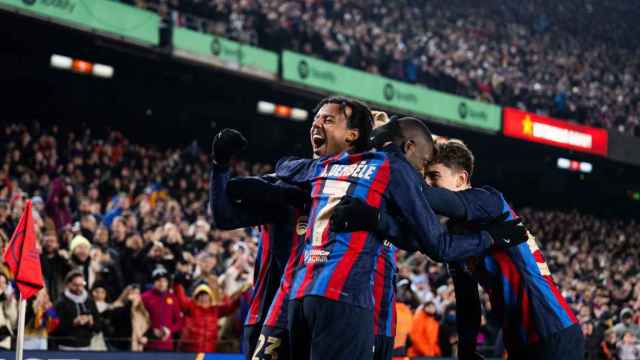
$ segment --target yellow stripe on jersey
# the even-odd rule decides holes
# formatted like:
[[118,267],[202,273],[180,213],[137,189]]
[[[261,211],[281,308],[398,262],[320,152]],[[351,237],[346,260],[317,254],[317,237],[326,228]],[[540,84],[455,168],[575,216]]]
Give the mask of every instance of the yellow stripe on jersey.
[[[532,254],[535,254],[536,251],[539,251],[539,247],[535,237],[528,231],[527,230],[528,238],[527,244]],[[540,262],[536,261],[537,266],[542,276],[547,276],[551,275],[551,273],[546,262]]]

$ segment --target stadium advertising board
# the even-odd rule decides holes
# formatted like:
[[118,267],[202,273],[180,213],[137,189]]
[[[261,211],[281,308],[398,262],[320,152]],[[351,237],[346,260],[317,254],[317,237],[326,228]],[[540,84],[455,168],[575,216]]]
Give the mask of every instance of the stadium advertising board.
[[500,108],[497,106],[431,90],[424,87],[396,81],[307,56],[288,51],[282,53],[283,76],[285,80],[333,93],[338,93],[359,98],[368,101],[418,114],[446,120],[460,125],[478,128],[495,132],[500,131]]
[[[159,352],[109,352],[101,351],[95,352],[91,351],[79,352],[70,351],[66,352],[52,351],[31,351],[27,350],[24,354],[24,360],[112,360],[116,359],[121,360],[243,360],[245,357],[241,354],[191,353],[169,352],[157,353]],[[11,360],[15,359],[15,353],[11,352],[0,352],[0,360]]]
[[0,5],[4,5],[28,15],[38,15],[55,21],[77,25],[91,29],[115,34],[138,41],[157,45],[159,41],[159,30],[160,18],[157,14],[113,1],[104,0],[0,0]]
[[251,68],[271,74],[277,74],[278,68],[278,54],[273,52],[251,46],[208,34],[197,32],[181,27],[175,27],[173,34],[173,44],[174,48],[190,53],[207,57],[214,57],[231,66]]
[[608,151],[608,134],[606,130],[579,125],[510,108],[505,108],[503,112],[503,127],[504,135],[512,137],[582,152],[606,156]]

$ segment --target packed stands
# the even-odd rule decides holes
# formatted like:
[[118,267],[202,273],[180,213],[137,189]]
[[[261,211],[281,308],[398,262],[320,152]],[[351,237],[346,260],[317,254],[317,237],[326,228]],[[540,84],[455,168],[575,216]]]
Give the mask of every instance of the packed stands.
[[263,1],[122,0],[130,4],[157,11],[168,23],[214,34],[277,51],[288,49],[322,58],[351,67],[440,90],[599,127],[613,129],[625,134],[640,135],[640,93],[638,44],[637,7],[633,1],[587,2],[577,0],[558,2],[542,0],[523,5],[497,0],[480,3],[466,0],[447,1],[381,0],[290,1],[278,0]]
[[[28,307],[27,346],[32,349],[153,350],[201,351],[219,351],[239,351],[239,334],[249,295],[245,290],[252,281],[252,268],[256,253],[256,229],[221,231],[214,228],[207,208],[208,158],[206,147],[162,148],[132,144],[122,132],[100,129],[66,132],[55,126],[23,123],[5,125],[2,133],[0,183],[0,236],[5,246],[28,198],[33,202],[43,269],[47,286]],[[545,249],[546,259],[565,297],[574,309],[587,337],[589,352],[595,360],[602,353],[616,354],[635,350],[630,339],[640,335],[640,277],[638,259],[639,226],[635,221],[598,217],[574,211],[555,211],[524,208],[519,212]],[[409,353],[418,356],[428,351],[448,357],[456,350],[454,291],[445,266],[431,261],[423,255],[400,253],[398,287],[399,343],[407,345]],[[487,295],[483,294],[484,313],[479,344],[487,355],[499,355],[502,351],[500,327],[491,311]],[[228,307],[204,323],[195,321],[189,295],[205,291],[219,304]],[[8,281],[6,269],[0,277],[2,326],[13,329],[16,317],[15,291]],[[240,161],[232,165],[237,175],[262,174],[271,171],[271,166]],[[77,314],[69,309],[70,301],[85,305],[87,310],[84,324],[76,323]],[[160,278],[167,278],[173,293],[149,290]],[[220,341],[201,344],[192,336],[203,332]],[[186,315],[161,319],[153,314],[169,312]],[[219,328],[215,316],[227,314]],[[0,347],[8,348],[11,341],[2,341]],[[153,302],[154,295],[166,301]]]

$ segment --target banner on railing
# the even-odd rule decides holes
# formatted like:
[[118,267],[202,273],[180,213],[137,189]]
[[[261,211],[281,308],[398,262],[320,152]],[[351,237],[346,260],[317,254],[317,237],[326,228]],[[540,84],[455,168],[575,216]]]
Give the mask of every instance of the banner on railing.
[[608,151],[608,134],[606,130],[576,124],[568,122],[538,115],[511,108],[505,108],[503,114],[503,127],[504,135],[529,141],[536,142],[577,151],[606,156]]
[[276,53],[209,34],[201,33],[180,27],[176,27],[173,33],[173,43],[174,49],[205,57],[218,59],[225,64],[235,68],[246,69],[248,68],[264,72],[269,74],[276,75],[278,70],[278,54]]
[[422,86],[409,84],[364,72],[289,51],[284,51],[282,55],[283,76],[285,80],[333,93],[346,95],[359,98],[382,105],[392,107],[421,115],[425,115],[449,121],[460,125],[473,127],[496,132],[500,130],[500,107],[490,104],[476,101],[428,89]]
[[0,0],[0,5],[6,5],[27,15],[38,15],[59,22],[81,26],[93,30],[103,31],[142,42],[157,45],[159,41],[159,31],[160,17],[155,13],[112,1],[104,0]]

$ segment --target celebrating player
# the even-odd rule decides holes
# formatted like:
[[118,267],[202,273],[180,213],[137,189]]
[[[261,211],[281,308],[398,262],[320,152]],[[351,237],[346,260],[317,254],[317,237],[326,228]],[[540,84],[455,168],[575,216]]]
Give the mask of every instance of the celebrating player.
[[[550,360],[554,359],[577,360],[584,358],[584,342],[580,327],[572,311],[561,294],[552,277],[543,255],[534,237],[530,235],[528,242],[506,249],[494,249],[487,256],[471,258],[451,266],[455,286],[459,339],[459,359],[480,359],[475,351],[476,339],[480,324],[480,301],[477,289],[478,282],[489,294],[493,310],[501,319],[505,343],[510,359],[527,360]],[[437,145],[436,156],[428,168],[427,177],[428,184],[458,192],[467,209],[462,219],[466,222],[482,221],[508,211],[510,217],[517,217],[499,192],[491,188],[472,188],[470,180],[474,169],[474,158],[472,152],[461,142],[453,140]],[[455,226],[461,226],[460,221],[455,221]]]
[[[367,106],[357,101],[337,97],[323,100],[314,120],[311,130],[314,153],[322,158],[316,161],[303,159],[280,161],[276,169],[277,176],[296,185],[311,185],[312,205],[305,240],[303,260],[295,271],[291,286],[289,323],[292,334],[292,357],[297,358],[341,359],[345,358],[370,359],[373,340],[372,300],[373,296],[371,284],[375,259],[383,243],[378,233],[368,231],[346,232],[331,232],[329,224],[334,209],[343,197],[359,198],[375,208],[396,213],[415,234],[420,249],[435,258],[442,260],[452,260],[482,253],[493,244],[493,239],[487,234],[466,235],[467,241],[452,241],[456,238],[443,231],[422,192],[424,181],[403,152],[417,148],[420,142],[427,151],[415,151],[415,155],[423,159],[430,157],[424,154],[433,149],[432,139],[425,125],[418,121],[419,126],[411,129],[415,137],[402,150],[392,143],[382,152],[365,151],[372,120]],[[349,336],[343,336],[344,329],[350,329]]]

